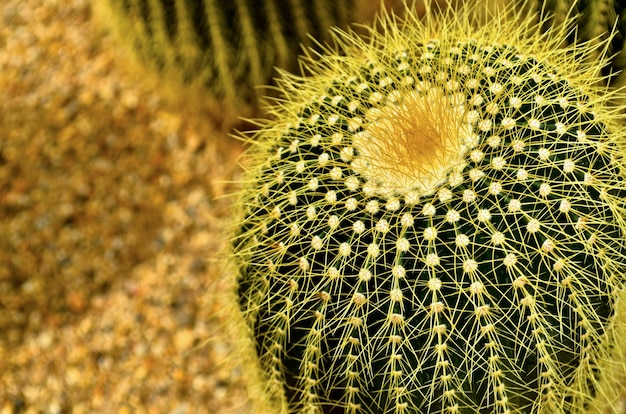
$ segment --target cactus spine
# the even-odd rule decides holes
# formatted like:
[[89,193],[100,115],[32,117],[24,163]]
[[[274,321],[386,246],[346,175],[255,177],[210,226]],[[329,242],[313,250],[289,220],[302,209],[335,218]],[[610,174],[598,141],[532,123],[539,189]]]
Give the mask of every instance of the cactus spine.
[[268,397],[295,413],[583,413],[597,406],[600,396],[609,398],[616,389],[603,383],[620,363],[615,354],[623,324],[620,304],[626,272],[624,150],[625,130],[619,126],[620,110],[607,104],[612,94],[597,87],[597,65],[586,65],[580,56],[595,54],[596,46],[559,47],[565,30],[543,34],[532,18],[499,19],[478,27],[467,10],[436,17],[428,13],[422,23],[409,8],[402,20],[384,13],[368,40],[338,32],[339,52],[310,56],[302,62],[311,75],[307,78],[284,74],[279,84],[285,98],[269,110],[274,117],[254,135],[240,201],[241,213],[232,242],[239,304],[253,340]]

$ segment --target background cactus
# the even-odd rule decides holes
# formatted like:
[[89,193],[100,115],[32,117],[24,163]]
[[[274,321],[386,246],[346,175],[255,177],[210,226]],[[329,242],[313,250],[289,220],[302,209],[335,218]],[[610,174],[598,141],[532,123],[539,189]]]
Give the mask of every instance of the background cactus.
[[498,19],[480,27],[467,9],[440,17],[427,14],[423,23],[409,9],[403,22],[385,14],[366,42],[353,34],[338,34],[339,52],[304,59],[308,79],[285,74],[278,84],[285,98],[270,110],[274,118],[254,135],[240,199],[241,213],[232,242],[239,304],[253,340],[267,396],[295,413],[582,413],[599,406],[598,400],[614,398],[617,388],[609,381],[623,364],[615,352],[625,324],[620,307],[626,264],[624,208],[624,131],[618,124],[621,110],[606,104],[613,95],[597,87],[598,65],[586,65],[581,57],[594,55],[604,44],[559,48],[566,26],[543,35],[533,18]]
[[348,23],[369,21],[375,11],[373,4],[380,6],[380,2],[352,0],[269,0],[263,1],[251,0],[99,0],[99,9],[105,20],[114,27],[123,41],[131,45],[140,60],[158,73],[163,81],[177,80],[194,88],[206,86],[226,107],[242,112],[242,106],[249,105],[255,106],[257,95],[255,87],[269,83],[275,66],[289,70],[296,69],[296,57],[300,54],[302,45],[312,45],[313,41],[322,42],[330,39],[328,29],[332,26],[345,27]]
[[[603,68],[603,74],[610,77],[608,83],[616,88],[626,86],[626,73],[623,72],[626,67],[626,8],[623,2],[615,0],[552,0],[550,1],[517,1],[544,21],[543,30],[550,30],[556,25],[571,24],[574,30],[568,33],[564,40],[570,43],[585,41],[597,44],[604,43],[608,49],[608,54],[613,55],[611,59],[607,60]],[[599,48],[588,57],[592,60],[596,59],[603,53]],[[610,42],[606,43],[610,37]]]

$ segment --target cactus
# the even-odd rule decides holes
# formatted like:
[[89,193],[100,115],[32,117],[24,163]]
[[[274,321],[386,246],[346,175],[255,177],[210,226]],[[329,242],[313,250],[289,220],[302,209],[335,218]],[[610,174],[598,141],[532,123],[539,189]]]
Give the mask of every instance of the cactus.
[[[575,30],[568,33],[563,40],[570,43],[578,41],[585,41],[599,44],[604,43],[608,50],[608,54],[612,55],[611,59],[607,60],[603,68],[603,74],[608,77],[608,84],[614,87],[626,87],[626,46],[626,8],[622,2],[614,0],[552,0],[544,2],[533,1],[528,3],[517,0],[526,8],[537,15],[539,19],[543,19],[543,30],[553,30],[555,25],[571,24]],[[602,50],[597,50],[588,57],[593,61],[603,54]],[[611,41],[606,43],[610,37]]]
[[255,87],[267,84],[270,80],[275,66],[289,70],[296,69],[296,57],[300,53],[302,44],[311,46],[313,37],[319,43],[329,39],[329,26],[344,27],[352,21],[367,21],[373,12],[367,1],[341,0],[163,0],[98,0],[98,7],[105,20],[115,28],[122,40],[133,48],[138,58],[165,80],[189,85],[193,88],[206,86],[212,95],[228,107],[240,113],[244,105],[256,106],[257,95]]
[[600,406],[600,400],[616,398],[615,370],[624,366],[618,350],[624,331],[624,313],[619,312],[626,272],[624,149],[626,133],[619,123],[622,109],[607,104],[617,94],[597,86],[598,65],[588,65],[585,58],[604,46],[586,43],[560,47],[566,28],[542,34],[542,24],[518,12],[514,19],[498,18],[483,26],[476,22],[472,8],[438,16],[428,12],[422,22],[408,7],[402,19],[384,12],[365,41],[352,33],[336,32],[337,50],[308,54],[301,62],[311,77],[283,74],[277,85],[285,96],[269,109],[272,118],[252,135],[231,246],[238,301],[262,378],[266,398],[289,413],[583,413]]

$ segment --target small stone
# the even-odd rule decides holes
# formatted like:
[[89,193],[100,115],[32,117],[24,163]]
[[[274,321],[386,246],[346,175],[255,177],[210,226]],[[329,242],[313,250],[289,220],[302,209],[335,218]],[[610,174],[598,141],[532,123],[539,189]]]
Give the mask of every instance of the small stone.
[[175,333],[174,338],[174,343],[175,347],[178,352],[182,352],[190,349],[194,343],[195,339],[195,334],[193,330],[189,329],[185,329]]

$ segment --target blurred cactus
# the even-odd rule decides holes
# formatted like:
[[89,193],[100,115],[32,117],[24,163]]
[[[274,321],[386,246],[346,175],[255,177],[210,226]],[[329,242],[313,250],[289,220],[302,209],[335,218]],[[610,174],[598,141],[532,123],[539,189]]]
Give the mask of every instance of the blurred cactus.
[[241,213],[232,242],[239,304],[250,332],[268,400],[275,402],[275,411],[299,413],[585,413],[615,395],[613,372],[624,365],[613,353],[623,332],[624,312],[619,312],[626,271],[624,149],[626,134],[618,122],[624,109],[607,105],[615,95],[597,87],[598,69],[581,57],[602,53],[604,43],[560,48],[566,26],[544,33],[532,18],[496,19],[482,26],[473,21],[471,9],[436,17],[428,12],[423,22],[408,9],[403,20],[384,14],[366,41],[351,33],[337,33],[338,52],[312,53],[302,61],[309,78],[284,74],[277,84],[285,97],[269,110],[273,118],[254,135],[240,198]]
[[[516,0],[526,6],[528,10],[536,14],[538,19],[544,20],[543,30],[554,30],[554,27],[567,23],[573,30],[568,33],[564,40],[570,43],[577,41],[590,42],[595,45],[603,44],[607,49],[605,53],[599,48],[587,57],[593,61],[603,54],[612,55],[612,58],[606,61],[603,67],[603,75],[609,76],[608,83],[615,87],[626,87],[626,73],[623,72],[626,67],[626,6],[623,1],[611,0],[566,0],[532,1],[527,3],[523,0]],[[610,37],[610,42],[606,42]]]
[[296,69],[297,57],[302,50],[301,45],[311,45],[314,41],[323,43],[329,39],[329,26],[346,27],[349,23],[370,20],[375,10],[371,2],[354,0],[117,0],[98,0],[99,9],[110,26],[114,27],[122,40],[130,45],[140,60],[159,74],[162,82],[178,81],[193,87],[208,87],[213,97],[218,98],[223,106],[241,112],[244,105],[256,105],[256,86],[269,84],[275,66],[289,70]]

